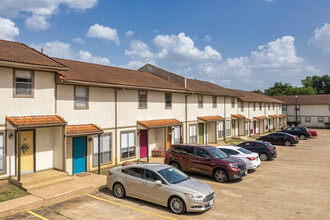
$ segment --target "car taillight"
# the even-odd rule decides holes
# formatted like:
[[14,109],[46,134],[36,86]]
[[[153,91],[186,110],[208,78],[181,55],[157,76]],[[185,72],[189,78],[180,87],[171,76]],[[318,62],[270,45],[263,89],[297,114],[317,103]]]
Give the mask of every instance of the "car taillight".
[[255,157],[246,157],[247,159],[251,161],[255,160]]
[[293,137],[293,139],[297,139],[297,137]]
[[108,175],[112,175],[113,174],[109,171],[108,170]]
[[308,132],[307,130],[307,134],[310,134],[309,130]]
[[272,148],[268,148],[268,150],[273,151],[273,149]]
[[166,153],[165,156],[166,157],[169,155]]

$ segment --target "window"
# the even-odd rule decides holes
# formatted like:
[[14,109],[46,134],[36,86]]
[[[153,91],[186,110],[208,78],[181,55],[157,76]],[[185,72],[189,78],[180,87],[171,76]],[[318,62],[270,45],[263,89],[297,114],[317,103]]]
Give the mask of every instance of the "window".
[[259,103],[259,109],[262,110],[262,103]]
[[174,143],[180,143],[181,139],[181,134],[180,130],[181,130],[179,126],[175,126],[177,127],[174,127]]
[[218,138],[222,138],[223,136],[223,121],[220,121],[218,124]]
[[88,87],[76,86],[75,87],[75,107],[78,108],[88,108]]
[[203,108],[203,95],[198,95],[198,108]]
[[14,78],[14,91],[16,96],[32,97],[33,95],[33,73],[32,71],[24,70],[15,70]]
[[257,110],[256,109],[256,103],[254,101],[253,106],[253,111]]
[[145,169],[144,172],[145,170],[145,178],[146,180],[154,182],[158,180],[162,181],[163,184],[164,182],[159,175],[154,172],[150,170]]
[[270,103],[268,103],[268,110],[270,110]]
[[231,122],[232,121],[228,120],[226,122],[226,136],[231,136]]
[[165,107],[168,108],[172,108],[172,93],[165,93]]
[[147,108],[147,91],[138,91],[138,96],[139,108]]
[[242,102],[240,103],[241,111],[244,111],[244,102]]
[[142,169],[140,168],[129,168],[127,169],[123,169],[122,172],[128,175],[133,176],[138,178],[142,178]]
[[282,111],[287,111],[287,105],[282,105]]
[[273,110],[275,110],[275,103],[273,103]]
[[196,143],[197,141],[197,134],[196,127],[198,126],[194,125],[190,125],[189,128],[189,132],[190,130],[189,134],[190,138],[189,139],[189,143]]
[[249,123],[247,122],[245,122],[245,134],[248,135],[249,131]]
[[192,147],[183,147],[182,150],[183,154],[190,156],[193,156],[194,154],[194,148]]
[[305,122],[311,122],[311,117],[305,117]]
[[5,158],[4,143],[4,134],[2,133],[0,133],[0,173],[4,172],[5,170]]
[[[105,134],[100,136],[100,145],[101,153],[100,151],[101,157],[101,164],[111,162],[111,135],[109,134]],[[94,166],[97,166],[98,164],[98,135],[95,135],[94,138]]]
[[208,158],[212,158],[212,157],[207,151],[203,149],[197,148],[196,151],[197,149],[196,153],[196,157],[208,159]]
[[125,132],[121,133],[121,156],[123,159],[126,158],[134,157],[135,155],[135,132],[133,131],[131,132]]
[[217,106],[217,96],[213,96],[212,98],[213,104],[213,108],[216,108]]
[[324,123],[324,118],[322,117],[318,117],[318,123]]
[[234,108],[235,106],[235,98],[233,97],[231,97],[231,107]]

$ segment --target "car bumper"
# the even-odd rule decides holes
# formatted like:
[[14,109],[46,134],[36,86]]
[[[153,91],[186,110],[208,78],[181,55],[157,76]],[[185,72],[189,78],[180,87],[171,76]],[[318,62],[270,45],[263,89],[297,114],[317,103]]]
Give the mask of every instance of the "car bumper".
[[205,211],[209,209],[213,206],[215,202],[215,198],[214,198],[209,201],[205,202],[202,200],[197,200],[188,198],[186,199],[185,200],[186,208],[187,212],[201,212]]
[[255,169],[259,167],[261,163],[260,159],[252,161],[250,161],[246,163],[247,168],[248,170],[253,169]]
[[239,179],[247,175],[248,172],[247,169],[243,169],[245,170],[236,171],[232,171],[232,173],[229,177],[230,180],[234,180]]

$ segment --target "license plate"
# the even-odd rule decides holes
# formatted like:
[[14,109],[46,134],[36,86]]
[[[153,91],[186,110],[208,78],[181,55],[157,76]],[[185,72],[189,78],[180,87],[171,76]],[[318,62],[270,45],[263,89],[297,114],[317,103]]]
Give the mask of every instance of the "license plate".
[[212,206],[214,203],[214,199],[213,199],[209,202],[209,206]]

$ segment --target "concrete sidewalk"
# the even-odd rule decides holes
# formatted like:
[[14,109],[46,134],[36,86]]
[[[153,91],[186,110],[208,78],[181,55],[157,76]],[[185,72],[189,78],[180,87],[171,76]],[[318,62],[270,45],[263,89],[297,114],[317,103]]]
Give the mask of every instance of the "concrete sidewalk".
[[17,213],[24,212],[33,209],[58,203],[74,198],[97,192],[101,189],[106,187],[106,175],[99,175],[91,173],[84,173],[77,175],[73,176],[73,181],[65,182],[29,191],[30,195],[7,201],[0,203],[0,218],[3,218],[7,216],[13,215]]

